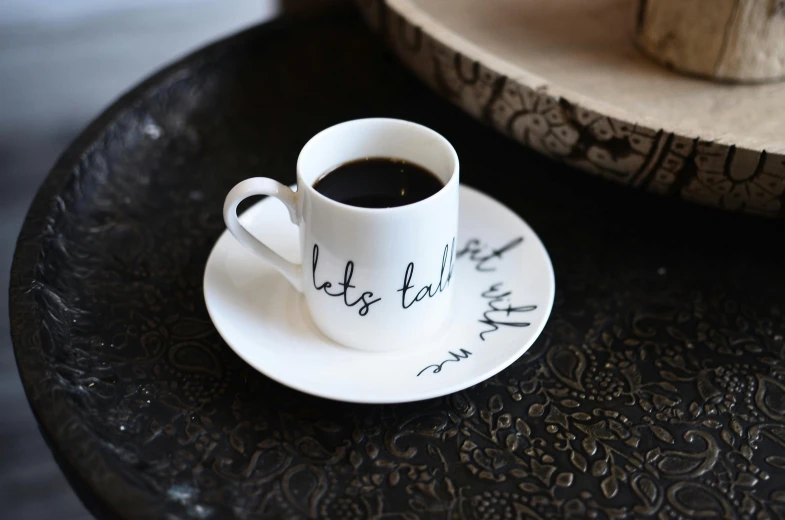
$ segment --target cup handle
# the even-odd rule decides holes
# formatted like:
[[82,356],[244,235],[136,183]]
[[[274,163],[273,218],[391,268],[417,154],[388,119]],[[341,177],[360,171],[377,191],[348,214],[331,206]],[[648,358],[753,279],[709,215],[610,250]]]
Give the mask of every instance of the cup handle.
[[297,291],[302,292],[302,266],[286,260],[252,235],[240,222],[237,215],[237,207],[245,199],[254,195],[265,195],[274,197],[281,201],[288,209],[291,221],[298,226],[300,222],[300,217],[297,207],[297,193],[280,183],[272,179],[258,177],[245,180],[236,185],[227,195],[223,209],[223,215],[226,226],[233,236],[245,247],[263,258],[273,265],[294,287]]

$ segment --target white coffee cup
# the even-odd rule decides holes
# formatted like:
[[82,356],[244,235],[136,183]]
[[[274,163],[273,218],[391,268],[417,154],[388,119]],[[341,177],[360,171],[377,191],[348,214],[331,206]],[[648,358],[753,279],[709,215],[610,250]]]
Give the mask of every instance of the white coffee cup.
[[[458,221],[459,191],[459,162],[455,150],[445,138],[427,127],[401,120],[377,118],[350,121],[333,126],[314,136],[301,151],[297,164],[297,191],[268,178],[251,178],[237,184],[226,197],[223,213],[228,229],[240,243],[272,264],[302,294],[314,323],[326,336],[343,345],[369,351],[385,351],[415,348],[439,334],[450,318],[454,281],[452,277]],[[437,176],[445,184],[437,193],[416,203],[390,208],[363,208],[337,202],[316,191],[313,186],[323,175],[344,163],[370,157],[402,159],[423,167]],[[273,195],[286,205],[292,222],[299,226],[302,264],[288,262],[249,233],[239,222],[236,211],[239,202],[252,195]]]

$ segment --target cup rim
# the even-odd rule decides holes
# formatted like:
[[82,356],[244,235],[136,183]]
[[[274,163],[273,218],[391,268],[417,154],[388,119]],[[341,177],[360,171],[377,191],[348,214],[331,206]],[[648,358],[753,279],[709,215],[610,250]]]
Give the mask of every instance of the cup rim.
[[[347,121],[333,125],[320,131],[308,140],[299,153],[297,164],[297,182],[298,192],[302,189],[308,190],[311,195],[327,204],[343,210],[374,215],[396,213],[400,213],[433,201],[444,193],[447,188],[453,188],[459,181],[459,161],[457,153],[451,143],[443,136],[429,127],[406,120],[393,118],[361,118]],[[431,134],[437,141],[441,142],[452,160],[453,166],[449,179],[437,192],[419,201],[401,206],[382,208],[369,208],[349,205],[332,199],[315,190],[312,183],[305,182],[301,174],[301,164],[304,155],[308,152],[309,148],[315,146],[316,141],[327,133],[343,126],[356,124],[363,122],[375,122],[393,124],[414,127],[421,131]],[[396,159],[407,160],[403,157],[396,157]],[[329,172],[324,172],[320,177]]]

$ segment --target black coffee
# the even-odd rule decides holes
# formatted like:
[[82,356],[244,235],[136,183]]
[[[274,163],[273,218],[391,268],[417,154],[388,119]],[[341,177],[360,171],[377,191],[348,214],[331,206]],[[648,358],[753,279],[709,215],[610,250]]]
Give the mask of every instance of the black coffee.
[[367,208],[391,208],[416,203],[438,192],[444,185],[434,174],[420,166],[399,159],[385,158],[365,158],[345,163],[324,175],[315,182],[314,187],[318,192],[336,201],[349,205]]

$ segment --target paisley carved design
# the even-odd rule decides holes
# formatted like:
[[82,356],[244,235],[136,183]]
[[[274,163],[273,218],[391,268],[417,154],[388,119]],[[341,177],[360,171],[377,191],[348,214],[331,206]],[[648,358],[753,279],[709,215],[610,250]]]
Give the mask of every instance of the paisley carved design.
[[670,503],[676,510],[690,518],[719,518],[728,519],[736,517],[731,506],[721,494],[701,484],[687,481],[682,481],[669,487],[667,493]]
[[317,518],[317,513],[320,500],[327,491],[327,480],[323,472],[314,466],[306,465],[293,466],[284,473],[281,482],[283,493],[290,503],[298,512],[309,518]]
[[218,378],[221,374],[221,365],[219,361],[208,348],[201,344],[196,342],[183,342],[172,346],[169,350],[169,359],[179,370],[196,374],[203,374]]
[[707,445],[703,452],[695,453],[691,453],[679,451],[667,451],[662,453],[657,466],[662,472],[668,476],[676,476],[694,478],[702,475],[712,469],[716,463],[719,456],[719,450],[717,445],[711,435],[701,431],[690,430],[684,434],[684,439],[689,443],[693,443],[699,438]]
[[779,381],[769,377],[758,376],[758,389],[755,395],[755,401],[759,409],[770,418],[777,421],[785,421],[785,384]]
[[639,500],[639,504],[635,506],[634,510],[636,514],[646,516],[653,514],[660,508],[663,500],[663,491],[660,485],[652,475],[643,473],[637,473],[630,479],[630,487],[637,496]]
[[581,351],[575,347],[571,346],[565,346],[561,347],[552,347],[548,352],[546,357],[548,364],[555,376],[571,388],[581,391],[583,390],[581,379],[586,367],[586,361],[585,357]]

